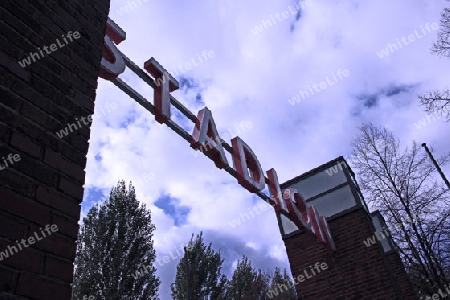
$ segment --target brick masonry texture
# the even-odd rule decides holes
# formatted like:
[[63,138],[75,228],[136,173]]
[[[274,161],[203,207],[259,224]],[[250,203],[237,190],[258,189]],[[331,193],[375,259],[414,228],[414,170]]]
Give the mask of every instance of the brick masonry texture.
[[[26,239],[46,224],[56,224],[59,229],[56,233],[7,258],[0,262],[0,299],[49,299],[68,300],[72,297],[70,284],[73,279],[73,265],[85,174],[86,156],[89,145],[90,128],[86,127],[62,139],[58,138],[55,133],[77,117],[93,114],[95,98],[107,17],[109,10],[109,0],[77,0],[67,1],[45,0],[21,1],[1,0],[0,8],[0,157],[18,153],[22,159],[0,172],[0,251],[5,250],[8,245],[14,245],[16,240]],[[80,33],[80,38],[22,68],[18,62],[43,47],[54,43],[69,31]]]
[[309,266],[317,262],[326,262],[328,266],[327,270],[321,272],[312,278],[299,283],[296,287],[300,299],[309,299],[320,300],[337,299],[342,300],[351,299],[358,300],[362,299],[381,300],[417,299],[413,294],[403,266],[397,254],[394,252],[386,256],[383,255],[383,248],[378,242],[376,246],[366,247],[362,242],[375,233],[369,215],[362,209],[358,209],[345,215],[330,221],[329,226],[337,249],[333,254],[322,245],[316,242],[315,236],[305,233],[301,233],[284,239],[291,268],[292,275],[296,277],[302,273],[304,269],[309,270]]

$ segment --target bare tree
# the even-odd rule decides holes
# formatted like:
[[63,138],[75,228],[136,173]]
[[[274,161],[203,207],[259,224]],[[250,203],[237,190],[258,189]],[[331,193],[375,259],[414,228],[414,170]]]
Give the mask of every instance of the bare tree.
[[424,106],[425,110],[428,114],[432,115],[437,118],[443,116],[447,122],[450,121],[450,90],[447,89],[442,91],[438,90],[434,90],[425,92],[425,93],[418,96],[420,100],[421,105]]
[[[438,90],[432,90],[418,96],[420,100],[421,105],[425,107],[425,111],[430,114],[438,115],[439,116],[443,115],[447,121],[450,121],[450,90],[448,88],[442,91]],[[438,32],[437,40],[431,48],[431,52],[436,55],[450,58],[450,8],[445,8],[441,15],[440,24],[440,28]]]
[[[413,142],[412,147],[402,150],[398,139],[394,137],[392,133],[384,128],[379,128],[369,123],[363,125],[360,129],[360,135],[352,141],[353,153],[352,166],[356,171],[360,183],[368,202],[372,208],[380,210],[386,220],[392,235],[394,243],[417,290],[422,293],[434,294],[438,288],[443,288],[450,280],[450,258],[449,254],[450,236],[450,191],[440,180],[433,164],[429,159],[426,153],[417,143]],[[436,159],[441,166],[449,163],[450,153]]]
[[450,8],[445,8],[441,15],[440,24],[440,28],[438,32],[437,41],[432,45],[431,52],[440,56],[450,57]]

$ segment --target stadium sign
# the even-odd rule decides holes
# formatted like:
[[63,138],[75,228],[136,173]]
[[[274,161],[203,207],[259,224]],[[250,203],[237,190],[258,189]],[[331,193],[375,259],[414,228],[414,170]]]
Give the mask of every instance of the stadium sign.
[[[137,66],[115,46],[126,39],[126,34],[118,25],[108,18],[106,32],[102,54],[101,68],[99,76],[112,82],[154,115],[157,122],[165,124],[189,142],[192,148],[200,150],[214,162],[217,168],[223,169],[236,178],[239,184],[249,191],[256,194],[261,198],[273,206],[276,212],[284,215],[292,221],[301,231],[305,231],[315,235],[318,242],[325,244],[330,251],[334,251],[335,247],[325,216],[319,216],[314,206],[308,207],[305,201],[296,189],[286,189],[282,195],[276,171],[272,168],[266,172],[267,178],[265,177],[258,158],[249,146],[238,136],[231,139],[231,147],[219,137],[211,111],[206,107],[200,110],[196,117],[170,94],[179,88],[179,83],[153,57],[144,63],[144,68],[154,79]],[[154,105],[117,77],[125,71],[126,66],[154,89]],[[190,134],[171,119],[171,111],[172,105],[195,124],[194,131]],[[231,167],[225,155],[225,151],[230,152],[233,162],[233,167]],[[270,198],[262,192],[267,185],[270,193]]]

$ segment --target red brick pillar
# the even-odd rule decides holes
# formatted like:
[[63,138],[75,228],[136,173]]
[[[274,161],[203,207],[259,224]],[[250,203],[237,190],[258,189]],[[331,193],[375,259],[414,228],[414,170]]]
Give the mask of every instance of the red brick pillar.
[[[306,278],[296,286],[297,292],[301,299],[327,300],[332,299],[374,299],[415,299],[412,290],[404,284],[408,282],[400,259],[391,259],[398,256],[394,253],[389,256],[383,256],[383,249],[379,243],[368,247],[362,242],[373,236],[374,231],[370,225],[371,220],[366,211],[362,208],[330,221],[329,226],[334,238],[336,248],[336,252],[330,252],[322,245],[317,243],[314,236],[301,233],[285,239],[285,243],[290,263],[292,274],[294,278],[305,274],[304,269],[311,278]],[[316,262],[321,263],[326,263],[327,269],[318,271],[313,267]],[[316,274],[312,276],[312,272],[310,266]]]
[[[85,176],[86,155],[88,150],[90,134],[89,124],[61,139],[55,134],[69,123],[76,123],[75,119],[93,114],[94,102],[109,4],[109,0],[77,0],[69,1],[41,0],[23,1],[1,0],[0,5],[0,256],[0,290],[0,299],[70,299],[76,241]],[[24,62],[28,57],[30,64]]]
[[305,198],[308,206],[313,205],[321,215],[327,218],[329,229],[335,244],[335,251],[329,251],[323,244],[319,242],[314,234],[307,232],[302,232],[290,221],[282,215],[277,215],[282,236],[284,240],[293,278],[296,284],[295,288],[300,299],[329,300],[327,299],[344,300],[348,299],[357,300],[363,299],[378,300],[384,300],[417,299],[398,253],[393,248],[388,231],[383,236],[384,220],[378,211],[369,213],[353,173],[343,158],[340,157],[297,177],[281,185],[282,189],[295,188]]

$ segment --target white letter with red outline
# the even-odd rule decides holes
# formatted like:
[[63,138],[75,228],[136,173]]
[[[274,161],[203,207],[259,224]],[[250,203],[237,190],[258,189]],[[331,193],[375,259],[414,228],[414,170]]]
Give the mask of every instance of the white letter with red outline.
[[313,232],[315,233],[317,240],[321,243],[326,244],[326,238],[323,232],[322,228],[320,224],[320,221],[318,213],[315,207],[314,206],[310,206],[309,209],[309,211],[312,223]]
[[327,221],[325,217],[321,215],[320,219],[320,223],[322,230],[325,235],[326,240],[325,244],[328,249],[328,250],[333,251],[336,249],[333,239],[331,235],[330,229],[329,229]]
[[301,230],[305,231],[312,232],[311,225],[311,220],[307,206],[305,200],[301,197],[296,189],[286,189],[283,194],[284,199],[290,215],[292,220],[297,227]]
[[245,188],[251,192],[257,192],[263,190],[265,186],[265,178],[259,162],[256,156],[248,145],[241,139],[237,136],[231,140],[233,152],[232,156],[233,158],[234,169],[237,171],[238,182]]
[[333,251],[336,249],[328,225],[326,218],[323,216],[319,217],[316,208],[313,206],[308,207],[305,201],[296,189],[286,189],[283,194],[284,199],[289,212],[290,218],[299,229],[305,231],[310,232],[315,234],[317,241],[325,244],[328,250]]
[[156,86],[154,90],[155,120],[162,124],[163,124],[170,119],[170,93],[175,90],[179,89],[179,84],[177,80],[170,75],[153,57],[144,63],[144,69],[148,72],[154,77],[156,82]]
[[215,123],[213,119],[211,111],[206,107],[198,112],[197,119],[192,135],[191,147],[195,149],[203,148],[206,153],[208,153],[218,168],[223,168],[229,165],[222,146],[220,141],[220,137],[217,131]]
[[268,185],[271,198],[274,202],[274,208],[276,212],[276,213],[280,213],[283,211],[288,212],[284,200],[282,199],[282,195],[278,180],[278,177],[276,172],[273,168],[265,172],[266,173],[269,181]]
[[123,58],[116,46],[126,39],[126,33],[115,23],[108,17],[107,21],[106,34],[104,38],[104,42],[102,52],[101,68],[100,69],[99,76],[107,80],[111,80],[115,79],[119,75],[124,72],[125,68],[125,63]]

